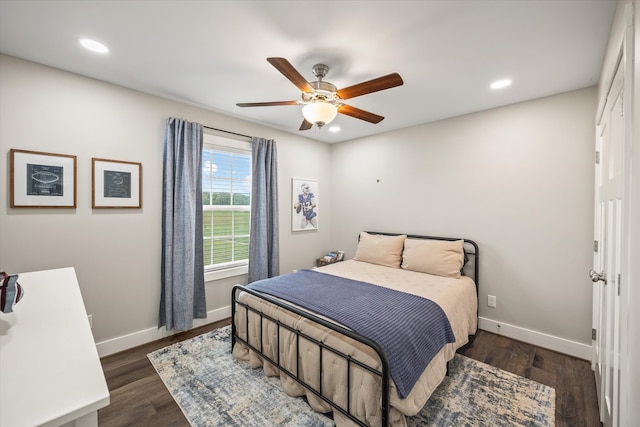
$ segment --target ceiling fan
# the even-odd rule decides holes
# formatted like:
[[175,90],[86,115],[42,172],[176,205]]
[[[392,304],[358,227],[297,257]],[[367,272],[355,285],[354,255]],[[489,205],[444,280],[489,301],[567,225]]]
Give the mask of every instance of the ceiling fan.
[[379,123],[384,117],[355,107],[344,104],[340,101],[398,86],[404,84],[401,77],[397,72],[341,89],[337,89],[335,85],[323,80],[330,68],[324,64],[315,64],[311,70],[318,80],[313,82],[308,82],[291,64],[286,58],[272,57],[266,59],[271,64],[296,86],[302,91],[302,100],[267,102],[239,103],[235,105],[242,107],[282,106],[297,105],[304,105],[302,112],[304,119],[299,130],[301,131],[310,129],[314,124],[320,128],[333,120],[339,113],[372,123]]

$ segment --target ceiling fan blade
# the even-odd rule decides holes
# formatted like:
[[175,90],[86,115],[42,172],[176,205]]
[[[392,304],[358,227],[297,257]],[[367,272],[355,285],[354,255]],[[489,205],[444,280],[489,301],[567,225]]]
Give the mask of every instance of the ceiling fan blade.
[[253,107],[276,106],[282,106],[297,105],[301,102],[297,101],[279,101],[275,102],[265,102],[243,103],[237,103],[236,105],[240,107]]
[[287,59],[278,57],[271,57],[266,59],[270,63],[288,79],[302,91],[308,93],[314,92],[313,87],[309,83],[291,64]]
[[402,85],[403,81],[401,77],[398,73],[393,73],[388,75],[364,82],[338,90],[337,92],[337,96],[342,99],[349,99],[366,94],[391,88]]
[[303,119],[303,121],[299,129],[301,131],[308,130],[312,128],[313,124],[305,119]]
[[383,120],[385,117],[351,106],[342,104],[338,108],[338,113],[344,114],[352,117],[376,124]]

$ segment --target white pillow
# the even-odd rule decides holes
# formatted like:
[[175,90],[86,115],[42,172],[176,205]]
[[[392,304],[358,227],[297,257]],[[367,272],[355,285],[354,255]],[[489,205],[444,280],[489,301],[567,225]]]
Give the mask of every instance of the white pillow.
[[360,238],[354,259],[360,261],[396,268],[400,268],[401,259],[406,235],[391,236],[376,234],[370,234],[366,232],[361,232]]
[[460,278],[464,260],[463,240],[451,241],[442,240],[414,239],[409,238],[405,240],[401,267],[404,269],[447,277]]

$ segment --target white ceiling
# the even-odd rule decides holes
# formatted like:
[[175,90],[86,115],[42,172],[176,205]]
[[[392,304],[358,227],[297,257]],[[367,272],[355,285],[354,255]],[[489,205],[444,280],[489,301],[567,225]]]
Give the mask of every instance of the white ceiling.
[[[347,1],[99,0],[0,0],[0,52],[159,96],[177,100],[293,133],[331,143],[357,138],[586,87],[597,85],[616,4],[616,0],[431,0]],[[236,102],[300,100],[300,91],[265,59],[273,56],[286,58],[310,82],[315,80],[310,68],[319,61],[332,67],[325,79],[340,88],[398,71],[405,85],[351,99],[345,103],[386,117],[379,125],[339,114],[332,124],[341,126],[340,133],[329,133],[327,128],[297,131],[302,121],[301,106],[238,108]],[[80,48],[78,38],[94,38],[111,48],[108,55],[99,55]],[[498,91],[489,90],[489,83],[502,77],[514,80],[511,87]],[[224,122],[207,124],[225,129]]]

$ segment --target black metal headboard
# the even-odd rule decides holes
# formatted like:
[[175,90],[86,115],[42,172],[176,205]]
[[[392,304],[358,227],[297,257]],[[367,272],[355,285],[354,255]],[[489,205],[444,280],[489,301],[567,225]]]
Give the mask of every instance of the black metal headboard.
[[435,240],[454,241],[463,240],[464,242],[463,248],[465,253],[465,263],[463,267],[463,273],[473,279],[476,285],[476,290],[478,293],[479,279],[478,277],[479,273],[479,249],[477,243],[470,239],[447,237],[433,236],[417,235],[402,233],[394,233],[371,231],[364,231],[369,234],[375,234],[391,236],[396,236],[405,234],[408,238],[416,239]]

